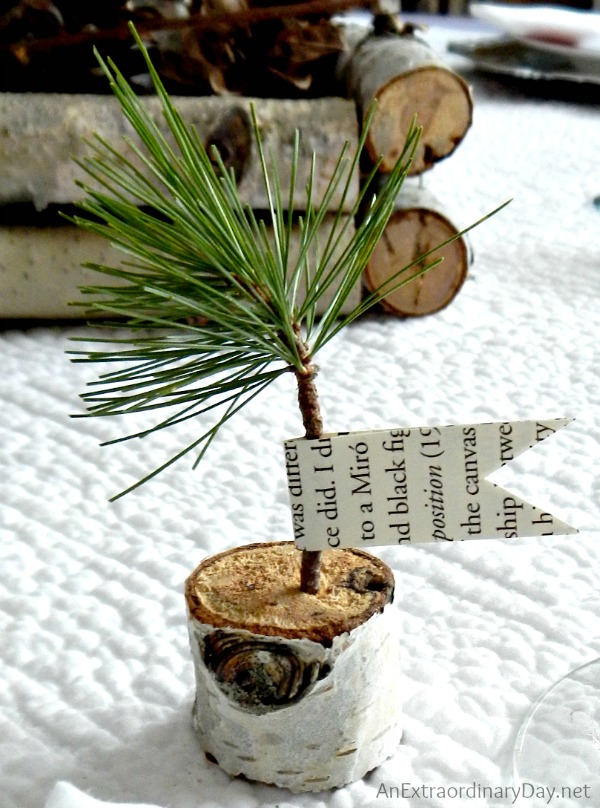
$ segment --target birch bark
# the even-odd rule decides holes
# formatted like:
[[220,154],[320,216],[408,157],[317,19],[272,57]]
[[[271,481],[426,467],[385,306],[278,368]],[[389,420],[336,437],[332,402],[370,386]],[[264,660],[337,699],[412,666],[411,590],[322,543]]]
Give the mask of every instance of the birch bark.
[[393,754],[401,738],[400,708],[399,643],[395,611],[392,605],[393,573],[379,560],[358,550],[324,552],[321,587],[318,596],[302,594],[298,588],[299,555],[292,542],[248,545],[208,559],[189,577],[186,588],[191,646],[196,678],[196,697],[192,719],[204,752],[230,774],[274,784],[295,791],[318,791],[343,785],[363,776]]

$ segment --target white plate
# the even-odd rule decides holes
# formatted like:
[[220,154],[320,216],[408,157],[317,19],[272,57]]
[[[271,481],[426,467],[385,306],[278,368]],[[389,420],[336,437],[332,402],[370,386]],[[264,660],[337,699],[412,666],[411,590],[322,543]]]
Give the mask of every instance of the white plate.
[[[586,58],[566,60],[551,53],[543,53],[516,39],[503,38],[498,40],[489,39],[474,41],[458,41],[448,43],[448,50],[471,60],[475,68],[482,72],[512,79],[524,80],[528,82],[555,83],[560,86],[570,85],[575,90],[578,84],[586,98],[596,103],[600,102],[600,59],[594,60]],[[544,94],[549,91],[545,87]]]
[[472,16],[491,24],[532,47],[564,55],[595,58],[600,59],[600,13],[560,8],[552,6],[507,6],[498,4],[474,3],[469,7]]

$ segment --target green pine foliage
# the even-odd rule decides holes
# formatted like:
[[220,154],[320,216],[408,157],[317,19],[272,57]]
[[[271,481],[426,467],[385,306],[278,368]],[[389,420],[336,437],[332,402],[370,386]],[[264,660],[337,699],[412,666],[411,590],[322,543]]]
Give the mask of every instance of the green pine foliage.
[[[140,144],[127,141],[139,164],[97,136],[90,144],[94,153],[80,164],[94,183],[81,185],[86,191],[80,214],[71,219],[81,228],[104,237],[125,253],[121,266],[87,265],[112,282],[82,288],[87,310],[104,315],[104,325],[129,327],[128,337],[117,337],[113,330],[92,342],[99,343],[94,350],[74,351],[75,361],[114,364],[83,393],[88,415],[103,416],[156,410],[159,418],[152,428],[117,440],[140,437],[211,412],[212,426],[127,492],[193,450],[198,464],[221,425],[284,373],[303,374],[317,352],[345,327],[395,289],[439,263],[428,254],[400,271],[346,315],[340,313],[385,227],[409,167],[421,132],[415,125],[409,133],[401,157],[350,239],[347,231],[365,200],[359,195],[349,215],[343,212],[367,129],[355,154],[343,149],[322,199],[313,198],[314,155],[300,227],[300,250],[292,262],[290,248],[299,145],[296,135],[289,193],[284,199],[277,167],[262,147],[258,124],[254,118],[255,140],[269,204],[270,239],[265,223],[240,201],[234,175],[226,170],[218,154],[208,154],[195,130],[182,120],[160,80],[138,35],[131,29],[146,61],[171,137],[167,139],[115,65],[97,57],[126,116],[137,134]],[[318,244],[319,229],[335,193],[342,198],[326,243]],[[322,316],[316,317],[317,303],[331,289],[336,289]]]

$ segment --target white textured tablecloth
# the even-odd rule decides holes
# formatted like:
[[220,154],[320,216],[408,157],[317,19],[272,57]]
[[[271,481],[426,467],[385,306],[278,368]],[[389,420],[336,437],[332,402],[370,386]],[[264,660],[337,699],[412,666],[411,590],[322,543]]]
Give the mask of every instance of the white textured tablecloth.
[[[76,327],[9,328],[0,333],[0,557],[0,704],[0,804],[5,808],[41,808],[57,780],[69,781],[98,800],[149,803],[169,808],[292,808],[380,808],[511,805],[511,799],[427,797],[422,789],[473,783],[495,788],[512,784],[511,758],[515,735],[530,704],[547,685],[572,667],[600,655],[600,509],[598,500],[600,275],[600,213],[591,203],[600,192],[600,110],[595,106],[537,99],[484,79],[475,81],[475,124],[455,154],[423,179],[464,224],[512,196],[512,205],[472,234],[475,262],[462,292],[446,310],[431,317],[406,321],[386,316],[370,316],[353,325],[321,354],[319,384],[327,429],[336,430],[575,415],[576,422],[502,470],[501,483],[581,529],[579,536],[378,548],[397,575],[396,607],[403,634],[402,674],[405,684],[405,735],[396,755],[362,781],[335,792],[302,796],[228,777],[200,753],[190,725],[193,684],[182,589],[185,576],[205,556],[243,543],[292,537],[280,442],[301,433],[291,378],[280,381],[220,433],[201,471],[191,472],[185,461],[114,505],[106,501],[195,433],[191,423],[178,432],[103,449],[97,445],[128,428],[114,419],[69,419],[69,413],[81,411],[77,395],[95,370],[67,361],[68,338],[85,331]],[[600,792],[576,805],[600,805]]]

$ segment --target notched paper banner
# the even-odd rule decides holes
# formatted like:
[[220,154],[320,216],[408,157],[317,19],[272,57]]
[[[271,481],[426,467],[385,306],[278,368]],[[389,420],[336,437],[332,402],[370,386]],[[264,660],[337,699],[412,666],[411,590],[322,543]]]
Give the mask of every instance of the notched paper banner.
[[572,418],[546,420],[423,427],[329,434],[317,440],[298,439],[286,441],[284,448],[295,540],[298,548],[310,550],[377,545],[578,533],[575,529],[486,479],[486,476],[568,424]]

